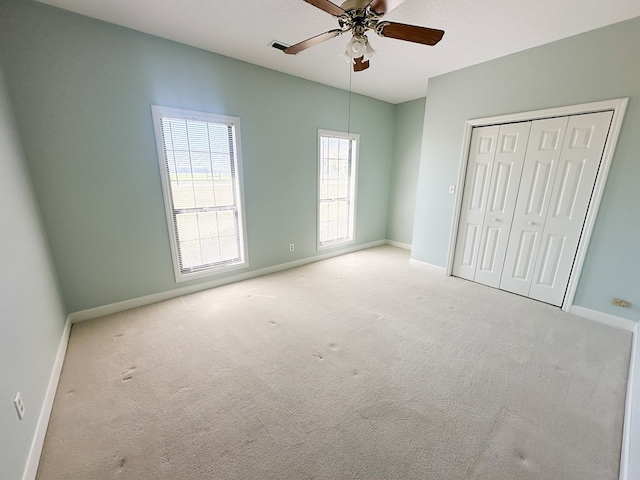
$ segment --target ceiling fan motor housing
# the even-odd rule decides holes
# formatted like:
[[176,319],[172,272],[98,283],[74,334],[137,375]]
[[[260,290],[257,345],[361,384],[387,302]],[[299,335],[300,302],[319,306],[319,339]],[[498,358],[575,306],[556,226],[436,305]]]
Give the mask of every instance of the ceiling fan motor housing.
[[344,15],[340,16],[338,20],[340,26],[345,32],[350,31],[356,36],[362,36],[368,29],[376,29],[380,16],[373,12],[370,8],[365,6],[365,8],[359,8],[346,10]]

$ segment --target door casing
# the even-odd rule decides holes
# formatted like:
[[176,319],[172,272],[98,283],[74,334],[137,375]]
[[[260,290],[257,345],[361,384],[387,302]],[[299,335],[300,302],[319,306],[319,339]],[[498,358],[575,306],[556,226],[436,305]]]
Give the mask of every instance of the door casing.
[[609,132],[596,178],[592,197],[587,212],[583,232],[578,245],[573,268],[568,281],[566,293],[561,307],[563,311],[569,311],[572,305],[587,249],[603,193],[628,101],[628,97],[597,102],[489,117],[468,120],[465,123],[458,177],[458,186],[455,200],[454,215],[451,229],[447,262],[445,273],[448,277],[452,275],[454,257],[462,203],[462,198],[469,154],[471,137],[473,128],[477,127],[574,115],[607,111],[613,111],[613,116]]

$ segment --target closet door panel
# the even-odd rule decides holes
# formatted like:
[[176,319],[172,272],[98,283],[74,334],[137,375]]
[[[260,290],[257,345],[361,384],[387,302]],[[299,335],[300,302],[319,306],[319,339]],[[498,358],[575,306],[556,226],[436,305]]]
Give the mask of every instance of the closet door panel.
[[557,173],[551,194],[550,205],[542,235],[540,253],[537,257],[529,297],[558,306],[562,303],[576,252],[608,133],[612,117],[612,111],[585,115],[572,116],[569,120]]
[[553,187],[568,121],[568,117],[539,120],[532,123],[515,210],[508,243],[500,285],[501,289],[522,295],[528,296],[532,282],[535,264],[540,247],[542,233],[550,202]]
[[456,252],[454,258],[453,275],[470,280],[474,280],[481,234],[490,186],[492,169],[497,146],[499,126],[473,128],[466,177],[456,244]]
[[497,288],[500,283],[519,186],[532,122],[523,122],[500,126],[497,148],[493,165],[487,205],[482,228],[475,278],[476,282]]

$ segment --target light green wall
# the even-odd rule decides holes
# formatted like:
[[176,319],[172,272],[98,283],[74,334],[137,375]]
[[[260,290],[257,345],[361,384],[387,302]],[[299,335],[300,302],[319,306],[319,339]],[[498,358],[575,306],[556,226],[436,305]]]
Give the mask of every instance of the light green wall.
[[406,244],[411,244],[417,185],[423,131],[425,108],[425,97],[411,101],[395,105],[396,112],[393,160],[391,171],[391,192],[389,200],[389,209],[387,229],[387,239]]
[[[574,303],[583,307],[635,320],[640,319],[640,216],[637,211],[640,201],[640,67],[640,17],[627,21],[434,78],[429,81],[422,155],[420,166],[414,228],[412,258],[445,267],[454,208],[454,196],[447,194],[447,186],[457,182],[461,153],[464,122],[469,119],[583,103],[621,97],[631,97],[586,258]],[[621,297],[631,302],[631,308],[625,309],[610,305],[612,297]]]
[[[0,10],[0,57],[24,147],[67,306],[73,312],[175,288],[150,108],[152,104],[239,116],[241,125],[250,266],[252,270],[316,255],[316,149],[318,128],[347,131],[349,93],[37,3],[13,1]],[[351,115],[351,130],[361,137],[356,232],[358,245],[386,238],[389,176],[393,142],[394,105],[354,94]],[[294,254],[287,251],[290,243],[297,245]]]
[[[49,379],[64,327],[65,314],[41,221],[25,165],[18,135],[6,93],[2,71],[0,71],[0,203],[0,223],[2,230],[0,237],[0,263],[2,270],[0,281],[0,477],[8,479],[22,478]],[[12,403],[19,390],[25,405],[25,416],[21,422]]]

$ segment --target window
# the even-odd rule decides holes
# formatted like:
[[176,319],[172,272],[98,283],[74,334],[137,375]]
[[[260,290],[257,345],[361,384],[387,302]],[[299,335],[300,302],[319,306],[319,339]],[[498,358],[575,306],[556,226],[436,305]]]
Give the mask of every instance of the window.
[[318,190],[318,247],[323,248],[354,241],[356,187],[357,146],[359,139],[359,135],[319,130]]
[[152,108],[169,230],[176,281],[182,281],[235,267],[246,266],[246,253],[245,249],[241,159],[239,147],[239,118],[153,106]]

